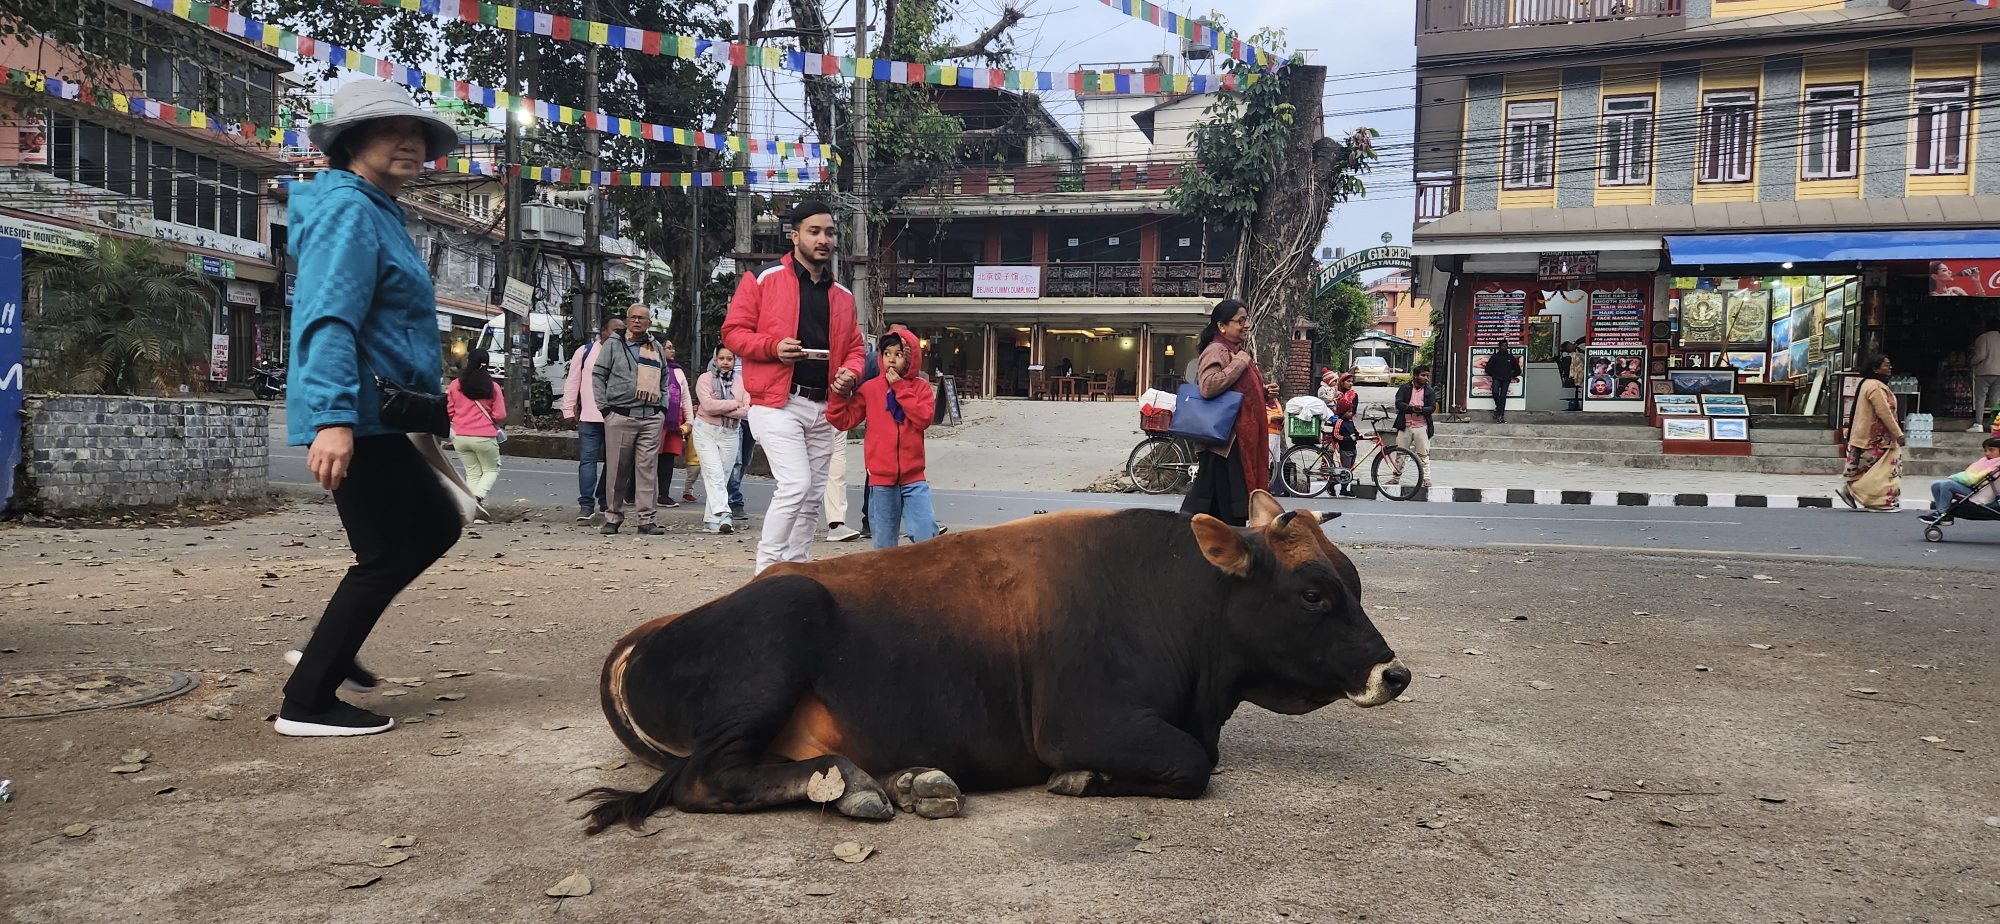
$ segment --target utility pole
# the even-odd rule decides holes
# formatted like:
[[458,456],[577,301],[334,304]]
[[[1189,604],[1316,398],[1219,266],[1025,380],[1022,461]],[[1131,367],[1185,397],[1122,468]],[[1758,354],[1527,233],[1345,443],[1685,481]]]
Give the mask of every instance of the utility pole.
[[[692,185],[689,189],[690,207],[690,226],[691,280],[693,320],[692,347],[690,358],[693,368],[701,369],[706,367],[706,359],[703,353],[702,330],[703,321],[702,302],[705,281],[701,272],[701,247],[700,188]],[[691,153],[690,162],[695,161]]]
[[[864,75],[857,69],[854,90],[855,127],[852,133],[854,158],[852,193],[855,203],[852,236],[853,240],[851,290],[855,301],[858,326],[870,336],[877,333],[871,320],[870,278],[873,266],[868,226],[868,150],[869,140],[868,117],[869,86],[872,75]],[[867,53],[867,0],[855,0],[855,56],[862,59]]]
[[510,104],[504,113],[503,180],[505,230],[492,301],[503,306],[503,333],[502,354],[504,361],[501,385],[509,406],[526,407],[525,396],[518,377],[519,344],[524,338],[527,318],[518,316],[505,308],[507,282],[516,277],[519,255],[521,200],[520,179],[506,169],[520,162],[520,127],[511,101],[519,94],[520,80],[519,68],[520,52],[518,31],[509,30],[507,36],[506,92],[510,95]]
[[[738,254],[748,254],[754,251],[753,196],[748,186],[736,189],[735,239],[734,248]],[[747,68],[733,68],[732,78],[736,81],[737,116],[736,121],[738,134],[745,137],[750,136],[750,109],[748,96],[751,89]],[[738,4],[738,38],[746,45],[752,41],[749,26],[750,11],[748,4]],[[749,155],[741,152],[736,159],[738,169],[749,169]]]
[[[587,186],[588,196],[585,218],[585,277],[581,318],[572,319],[572,327],[586,340],[591,338],[600,327],[603,308],[601,304],[604,261],[600,247],[600,237],[602,233],[602,196],[597,186]],[[585,111],[593,113],[599,109],[599,46],[594,42],[586,46],[583,104]],[[585,131],[583,139],[588,171],[599,170],[600,137],[597,131]],[[597,18],[598,0],[584,0],[583,13],[585,19],[594,22]]]

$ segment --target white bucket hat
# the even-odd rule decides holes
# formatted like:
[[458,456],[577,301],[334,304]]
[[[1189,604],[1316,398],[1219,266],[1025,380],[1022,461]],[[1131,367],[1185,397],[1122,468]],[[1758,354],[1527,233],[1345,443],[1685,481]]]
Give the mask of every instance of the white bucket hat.
[[417,107],[403,88],[387,81],[370,79],[347,83],[338,90],[332,101],[333,114],[331,118],[312,124],[307,131],[310,141],[323,152],[331,149],[342,135],[358,125],[379,119],[408,116],[418,119],[425,134],[426,161],[446,157],[458,144],[458,135],[453,125],[435,113]]

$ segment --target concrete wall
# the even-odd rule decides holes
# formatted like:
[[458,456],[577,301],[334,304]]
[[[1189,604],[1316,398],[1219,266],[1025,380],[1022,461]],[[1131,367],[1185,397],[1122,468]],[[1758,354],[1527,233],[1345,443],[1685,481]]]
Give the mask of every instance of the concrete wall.
[[[45,510],[174,503],[186,500],[212,501],[259,496],[268,489],[268,408],[259,404],[183,399],[80,395],[28,400],[26,410],[32,417],[27,426],[32,454],[27,460],[37,503]],[[18,486],[16,504],[26,507],[22,493],[26,486]]]

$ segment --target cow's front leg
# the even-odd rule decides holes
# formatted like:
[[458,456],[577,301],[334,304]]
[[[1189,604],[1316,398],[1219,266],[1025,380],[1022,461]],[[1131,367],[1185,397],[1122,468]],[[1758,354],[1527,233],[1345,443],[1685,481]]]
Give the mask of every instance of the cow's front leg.
[[672,802],[684,812],[739,813],[807,801],[812,775],[836,769],[840,775],[841,789],[832,804],[842,815],[870,820],[892,819],[897,811],[887,791],[874,778],[841,755],[824,755],[810,759],[774,764],[754,763],[704,771],[680,782]]
[[947,774],[935,768],[915,767],[896,772],[888,777],[888,791],[898,809],[932,819],[954,817],[962,809],[964,800],[962,790]]
[[1107,722],[1100,727],[1113,730],[1072,741],[1064,740],[1044,749],[1044,759],[1056,768],[1047,785],[1048,792],[1071,796],[1145,796],[1191,799],[1200,797],[1206,790],[1214,763],[1207,749],[1191,735],[1151,715],[1137,721]]

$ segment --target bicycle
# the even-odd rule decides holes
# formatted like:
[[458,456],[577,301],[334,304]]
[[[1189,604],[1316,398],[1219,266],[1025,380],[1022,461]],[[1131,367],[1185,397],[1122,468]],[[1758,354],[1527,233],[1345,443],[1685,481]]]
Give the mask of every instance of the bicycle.
[[[1282,455],[1280,475],[1281,484],[1292,496],[1307,498],[1318,496],[1333,488],[1338,494],[1350,491],[1355,481],[1355,471],[1367,464],[1371,481],[1380,495],[1396,501],[1413,500],[1427,480],[1427,472],[1421,459],[1409,449],[1388,444],[1382,422],[1392,417],[1385,405],[1376,405],[1368,409],[1369,432],[1359,438],[1363,445],[1352,470],[1338,464],[1337,450],[1323,440],[1321,444],[1294,446]],[[1391,477],[1384,478],[1385,466]]]
[[1147,413],[1142,410],[1142,430],[1149,435],[1135,446],[1128,458],[1126,473],[1136,489],[1147,494],[1183,493],[1191,484],[1200,464],[1199,449],[1184,438],[1170,434],[1167,429],[1171,422],[1171,411]]

